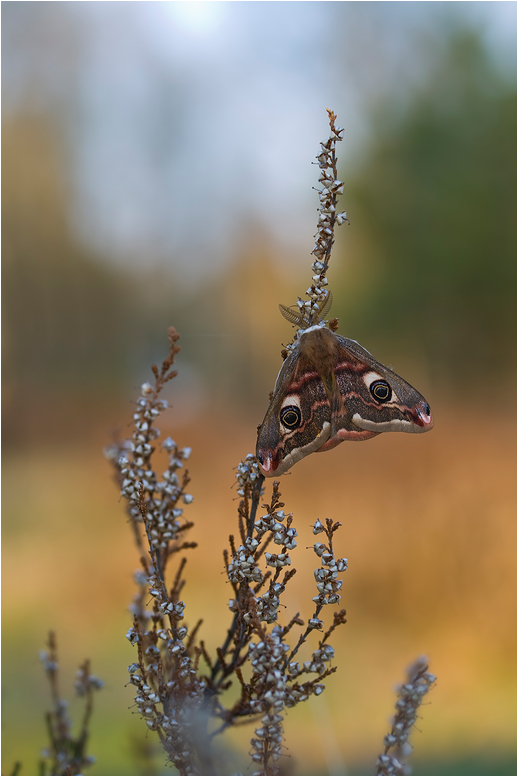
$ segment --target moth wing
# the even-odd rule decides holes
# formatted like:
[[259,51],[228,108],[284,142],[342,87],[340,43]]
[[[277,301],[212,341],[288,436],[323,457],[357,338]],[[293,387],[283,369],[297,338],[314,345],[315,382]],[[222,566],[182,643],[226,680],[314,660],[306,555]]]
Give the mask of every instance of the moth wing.
[[[337,335],[338,344],[337,351],[338,355],[334,371],[344,407],[344,413],[336,420],[339,427],[334,434],[338,435],[339,441],[347,439],[365,439],[385,431],[424,432],[433,427],[430,408],[423,396],[412,386],[393,371],[375,359],[369,351],[353,340]],[[391,394],[389,400],[382,402],[377,401],[370,390],[373,383],[382,380],[389,384]],[[354,431],[360,429],[365,433],[370,432],[370,436],[357,436]]]
[[[433,427],[430,408],[423,396],[397,374],[377,361],[369,352],[355,341],[335,334],[326,328],[314,327],[302,333],[297,344],[289,354],[279,372],[270,406],[258,431],[257,456],[265,476],[280,475],[311,452],[327,450],[346,440],[365,440],[387,431],[424,432]],[[380,393],[378,384],[382,384],[385,394]]]
[[[360,376],[366,368],[366,362],[361,358],[359,353],[355,353],[347,347],[346,339],[335,334],[335,362],[332,373],[324,382],[327,386],[331,409],[331,432],[329,438],[318,451],[324,451],[329,450],[345,440],[358,441],[369,439],[375,436],[380,432],[358,428],[353,421],[354,411]],[[359,345],[360,351],[364,350]]]
[[354,340],[338,335],[336,335],[344,352],[356,359],[374,372],[379,373],[391,386],[392,390],[396,392],[400,401],[408,403],[413,403],[424,397],[411,385],[392,370],[375,359],[370,352]]
[[[284,361],[276,381],[272,399],[264,419],[258,431],[257,454],[264,472],[268,476],[284,474],[295,463],[321,447],[327,440],[331,432],[331,407],[327,391],[321,376],[310,361],[301,356],[300,350],[297,346]],[[300,423],[291,430],[283,426],[280,419],[283,409],[288,407],[297,408],[300,415]]]

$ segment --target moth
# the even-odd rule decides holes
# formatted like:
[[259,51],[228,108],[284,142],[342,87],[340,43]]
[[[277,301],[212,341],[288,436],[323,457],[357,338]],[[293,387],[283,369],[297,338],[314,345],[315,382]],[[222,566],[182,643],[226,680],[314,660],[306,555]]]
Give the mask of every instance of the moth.
[[[259,428],[256,455],[263,473],[267,477],[278,476],[288,471],[294,464],[313,452],[328,451],[344,441],[360,441],[372,438],[383,432],[401,432],[422,433],[434,427],[429,404],[419,392],[394,372],[377,361],[368,351],[355,341],[337,334],[326,326],[322,319],[330,306],[330,294],[315,323],[298,331],[293,345],[285,359],[276,381],[270,405]],[[282,314],[293,323],[304,323],[304,319],[291,308],[280,306]]]

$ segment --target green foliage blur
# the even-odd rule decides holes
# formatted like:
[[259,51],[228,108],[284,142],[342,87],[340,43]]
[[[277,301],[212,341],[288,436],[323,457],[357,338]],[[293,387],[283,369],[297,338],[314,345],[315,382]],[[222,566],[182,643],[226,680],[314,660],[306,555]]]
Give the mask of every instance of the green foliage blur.
[[373,118],[373,142],[366,160],[353,181],[347,179],[344,200],[354,228],[362,233],[363,245],[352,255],[343,239],[341,266],[360,266],[362,294],[352,295],[344,272],[335,291],[335,313],[354,325],[367,342],[399,341],[404,347],[422,351],[436,383],[459,398],[475,399],[489,389],[499,395],[501,384],[507,389],[515,371],[516,205],[516,89],[498,71],[475,34],[454,36],[432,76],[402,111],[390,104],[379,107]]

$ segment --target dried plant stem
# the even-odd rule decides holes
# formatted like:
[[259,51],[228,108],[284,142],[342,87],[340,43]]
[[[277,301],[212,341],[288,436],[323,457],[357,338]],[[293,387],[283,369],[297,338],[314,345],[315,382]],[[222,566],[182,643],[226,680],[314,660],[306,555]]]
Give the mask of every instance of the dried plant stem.
[[428,671],[428,664],[426,658],[421,657],[407,669],[407,682],[400,686],[398,694],[399,698],[395,705],[396,710],[391,731],[384,739],[384,751],[378,758],[376,765],[376,775],[403,775],[408,773],[406,767],[401,761],[403,757],[411,752],[411,748],[408,743],[408,739],[417,719],[417,711],[425,696],[436,681],[436,677]]
[[[249,517],[247,523],[247,538],[251,537],[253,533],[256,514],[262,492],[262,489],[265,478],[261,473],[255,482],[252,493],[252,500]],[[236,636],[239,625],[240,618],[237,612],[233,619],[224,642],[221,648],[222,655],[225,655],[230,645]],[[234,666],[228,667],[222,677],[225,677],[233,671],[238,664],[235,663],[236,658],[239,654],[240,650],[243,645],[243,630],[240,629],[241,639],[237,639],[236,649],[234,657]],[[216,684],[218,675],[222,668],[219,657],[211,671],[211,681]]]
[[[211,744],[217,734],[248,721],[255,724],[249,754],[258,775],[278,775],[284,740],[283,720],[286,710],[324,692],[323,680],[336,671],[330,637],[338,627],[346,623],[345,610],[334,611],[331,624],[325,631],[323,615],[329,605],[339,605],[343,580],[338,577],[347,570],[347,559],[335,556],[334,537],[341,524],[330,519],[314,521],[313,535],[324,534],[324,542],[315,541],[312,547],[320,566],[313,571],[317,590],[311,604],[312,617],[306,621],[297,613],[281,625],[284,593],[296,574],[290,555],[298,546],[293,514],[285,512],[278,481],[273,481],[270,502],[264,496],[265,480],[256,457],[249,453],[237,466],[238,504],[237,529],[223,553],[227,577],[233,593],[228,605],[232,620],[213,656],[198,635],[202,621],[195,617],[195,629],[189,629],[184,619],[185,602],[180,599],[185,586],[186,559],[178,554],[197,545],[184,540],[193,523],[185,519],[183,505],[190,505],[194,497],[185,491],[190,480],[187,470],[179,474],[191,451],[166,438],[161,446],[169,461],[161,478],[157,474],[157,418],[168,406],[160,396],[163,386],[177,374],[172,365],[179,350],[177,331],[169,328],[169,351],[160,368],[153,364],[154,384],[144,383],[135,409],[133,439],[110,446],[106,453],[114,465],[131,522],[143,569],[134,575],[139,589],[132,605],[133,623],[126,636],[137,649],[137,660],[128,669],[138,711],[150,731],[155,731],[170,761],[182,775],[215,774]],[[335,125],[336,114],[329,110],[330,135],[317,158],[320,169],[319,214],[310,288],[296,306],[280,308],[287,319],[299,327],[321,326],[332,301],[326,278],[336,226],[348,221],[345,213],[337,213],[337,199],[344,186],[337,178],[336,142],[343,138],[343,130]],[[239,696],[229,705],[225,693],[233,683]],[[294,660],[305,648],[310,656],[302,663]],[[384,766],[389,755],[380,756]]]
[[[50,775],[73,775],[80,774],[82,770],[93,763],[95,759],[86,755],[86,747],[89,735],[88,728],[93,709],[93,697],[94,691],[101,688],[103,684],[100,680],[90,673],[90,663],[87,659],[77,672],[75,686],[76,694],[85,698],[85,706],[79,736],[73,737],[71,730],[72,723],[67,712],[68,705],[61,697],[59,690],[57,648],[55,634],[50,632],[46,650],[41,652],[40,656],[49,681],[53,710],[46,714],[46,722],[50,745],[42,754],[49,760]],[[41,768],[46,772],[46,767],[44,763]]]
[[265,478],[263,474],[260,473],[254,483],[251,508],[250,509],[250,515],[247,528],[247,538],[251,537],[253,533],[257,510],[262,493]]

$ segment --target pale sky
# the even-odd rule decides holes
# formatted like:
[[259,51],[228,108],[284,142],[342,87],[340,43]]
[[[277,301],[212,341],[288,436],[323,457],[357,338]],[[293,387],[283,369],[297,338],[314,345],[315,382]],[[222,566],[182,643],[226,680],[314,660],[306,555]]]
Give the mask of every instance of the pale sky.
[[326,107],[334,109],[347,134],[338,150],[344,171],[352,171],[368,148],[370,112],[380,97],[402,105],[439,56],[452,26],[472,25],[482,31],[488,46],[503,68],[515,73],[516,6],[514,2],[46,2],[3,4],[3,42],[4,110],[12,110],[26,98],[30,83],[35,104],[58,113],[65,127],[75,229],[84,241],[119,262],[158,263],[175,268],[187,281],[210,277],[231,256],[242,231],[254,222],[275,237],[289,256],[310,253],[315,225],[317,171],[311,163],[327,133]]

